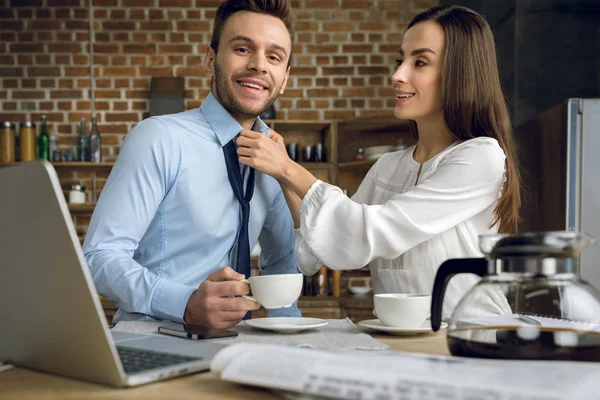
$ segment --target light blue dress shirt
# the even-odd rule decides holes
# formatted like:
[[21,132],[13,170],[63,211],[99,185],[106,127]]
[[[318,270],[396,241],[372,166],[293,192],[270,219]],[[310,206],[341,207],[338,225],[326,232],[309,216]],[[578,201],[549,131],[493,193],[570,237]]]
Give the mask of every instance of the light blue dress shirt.
[[[176,114],[148,118],[135,126],[123,142],[117,159],[95,208],[83,246],[84,253],[99,293],[120,307],[113,320],[168,320],[183,322],[184,311],[190,296],[212,272],[231,265],[241,220],[241,209],[229,183],[222,147],[240,133],[242,127],[210,93],[200,108]],[[297,269],[294,247],[292,218],[278,183],[271,177],[256,171],[254,192],[250,207],[249,236],[251,245],[259,240],[262,248],[260,264],[263,274],[296,273]],[[269,312],[270,316],[300,316],[295,304],[292,308]],[[268,135],[268,127],[258,118],[253,128]]]

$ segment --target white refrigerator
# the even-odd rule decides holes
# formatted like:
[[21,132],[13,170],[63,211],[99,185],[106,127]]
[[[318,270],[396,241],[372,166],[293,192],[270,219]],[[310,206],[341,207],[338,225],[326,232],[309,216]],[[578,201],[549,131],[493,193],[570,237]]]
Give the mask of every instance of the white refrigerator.
[[521,211],[522,221],[518,231],[576,230],[592,235],[599,243],[584,250],[580,260],[580,276],[600,290],[600,99],[589,99],[571,98],[516,127],[516,136],[523,183],[522,189],[523,205]]

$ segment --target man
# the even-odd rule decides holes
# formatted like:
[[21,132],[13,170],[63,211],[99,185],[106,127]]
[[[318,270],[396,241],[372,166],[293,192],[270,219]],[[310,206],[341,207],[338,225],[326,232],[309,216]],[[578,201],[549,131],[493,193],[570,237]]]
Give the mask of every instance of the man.
[[[293,223],[278,183],[272,178],[238,164],[234,141],[243,128],[269,135],[268,128],[257,116],[266,110],[285,89],[290,67],[294,17],[288,0],[226,0],[217,9],[212,42],[206,53],[204,68],[211,79],[211,92],[199,108],[177,114],[150,118],[135,126],[124,141],[118,158],[96,206],[84,244],[85,255],[98,292],[121,307],[113,320],[169,320],[221,328],[232,327],[249,311],[258,308],[257,303],[239,296],[250,293],[248,283],[240,282],[249,272],[249,246],[259,239],[262,247],[261,264],[264,274],[295,273],[297,269],[293,245]],[[294,307],[269,314],[299,316],[298,308]],[[251,196],[249,216],[241,204]]]

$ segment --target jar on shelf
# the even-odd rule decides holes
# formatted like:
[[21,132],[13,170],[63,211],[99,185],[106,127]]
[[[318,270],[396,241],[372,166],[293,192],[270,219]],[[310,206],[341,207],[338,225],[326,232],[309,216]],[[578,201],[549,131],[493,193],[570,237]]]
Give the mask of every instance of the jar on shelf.
[[85,204],[86,202],[86,198],[85,187],[81,185],[72,185],[68,194],[68,202],[71,204]]
[[319,143],[315,146],[314,157],[314,161],[317,162],[326,162],[327,160],[327,149],[323,144]]
[[0,162],[5,163],[10,163],[15,162],[15,150],[16,146],[15,125],[7,121],[3,122],[0,128]]
[[75,159],[75,151],[72,149],[66,149],[64,155],[64,161],[67,162],[73,162]]
[[305,146],[303,149],[303,162],[315,162],[315,159],[314,146]]
[[20,124],[20,155],[21,161],[32,161],[36,159],[35,151],[36,145],[36,125],[31,121],[25,121]]
[[51,159],[52,157],[52,162],[61,162],[62,160],[62,155],[60,150],[58,149],[56,149],[52,151]]

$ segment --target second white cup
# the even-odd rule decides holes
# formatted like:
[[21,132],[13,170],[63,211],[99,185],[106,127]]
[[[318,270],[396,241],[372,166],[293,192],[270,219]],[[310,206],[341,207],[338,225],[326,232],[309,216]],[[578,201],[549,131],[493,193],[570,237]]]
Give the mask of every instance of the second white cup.
[[407,329],[419,327],[425,322],[430,313],[431,301],[431,295],[426,295],[398,293],[392,294],[376,294],[374,297],[374,305],[377,316],[382,323],[387,326]]

